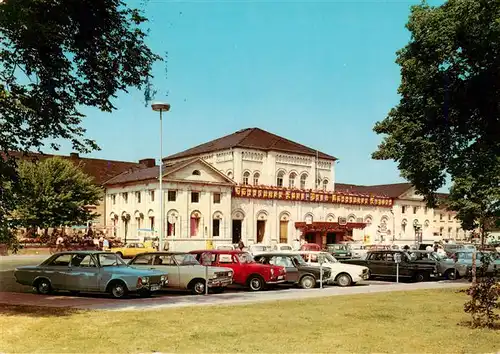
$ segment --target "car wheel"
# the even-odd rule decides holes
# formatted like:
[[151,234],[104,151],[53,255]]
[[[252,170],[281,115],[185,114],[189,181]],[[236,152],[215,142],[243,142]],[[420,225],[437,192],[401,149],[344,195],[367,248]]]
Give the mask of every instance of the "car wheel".
[[138,292],[139,296],[145,298],[150,297],[152,296],[152,292],[150,290],[146,289],[143,289]]
[[46,295],[51,293],[53,289],[52,288],[50,281],[46,279],[41,279],[36,282],[35,288],[38,294],[41,294]]
[[126,286],[123,282],[118,281],[110,285],[109,291],[112,296],[116,299],[120,299],[126,297],[128,293],[128,290]]
[[309,275],[305,275],[307,276],[302,277],[300,281],[300,287],[304,289],[311,289],[315,287],[316,283],[315,278]]
[[117,255],[121,258],[123,258],[123,254],[120,252],[116,252],[116,256]]
[[264,287],[264,282],[262,278],[258,276],[252,276],[252,277],[248,279],[247,283],[250,290],[253,291],[261,291]]
[[456,280],[457,278],[457,273],[454,269],[450,269],[446,271],[444,275],[445,279],[450,280]]
[[415,274],[414,279],[415,282],[422,282],[426,280],[427,278],[426,273],[420,272],[419,272]]
[[336,283],[341,287],[346,287],[351,285],[352,283],[352,279],[349,274],[345,273],[342,273],[338,275],[336,279]]
[[196,280],[192,283],[191,288],[191,290],[194,295],[201,295],[205,294],[205,281],[203,280]]

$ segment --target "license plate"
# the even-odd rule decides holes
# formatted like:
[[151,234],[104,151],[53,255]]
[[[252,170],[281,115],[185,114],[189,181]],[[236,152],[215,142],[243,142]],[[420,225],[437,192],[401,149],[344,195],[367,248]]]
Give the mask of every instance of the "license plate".
[[276,279],[280,280],[284,279],[284,276],[278,276],[278,278]]
[[160,290],[160,286],[158,285],[151,285],[150,290],[152,291],[156,291]]

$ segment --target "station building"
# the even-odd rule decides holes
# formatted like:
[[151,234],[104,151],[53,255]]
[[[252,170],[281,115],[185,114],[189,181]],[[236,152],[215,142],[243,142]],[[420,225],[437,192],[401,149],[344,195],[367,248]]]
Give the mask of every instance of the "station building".
[[417,240],[430,242],[443,238],[458,239],[466,237],[452,211],[427,209],[421,196],[417,195],[411,185],[406,183],[369,186],[336,183],[335,172],[337,159],[333,156],[302,145],[258,128],[248,128],[163,158],[163,191],[159,191],[159,167],[153,161],[133,167],[105,182],[106,227],[123,240],[146,235],[157,236],[159,228],[159,193],[163,193],[164,211],[164,235],[172,250],[188,250],[238,242],[241,238],[246,245],[257,243],[269,245],[300,240],[322,244],[356,241],[368,243],[413,243]]

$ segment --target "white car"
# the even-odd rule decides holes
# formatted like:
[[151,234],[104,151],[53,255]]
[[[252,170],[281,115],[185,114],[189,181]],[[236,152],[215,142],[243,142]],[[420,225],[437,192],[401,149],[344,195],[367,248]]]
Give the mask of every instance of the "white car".
[[259,243],[255,244],[249,245],[247,249],[250,254],[254,255],[258,253],[266,252],[270,251],[270,247]]
[[215,250],[235,250],[238,248],[231,244],[223,244],[221,245],[217,245],[215,248]]
[[284,243],[277,243],[279,244],[275,244],[271,249],[271,251],[286,252],[293,251],[293,249],[291,245]]
[[353,285],[358,282],[369,278],[369,270],[367,267],[355,265],[341,263],[335,259],[332,255],[326,252],[314,251],[300,251],[299,253],[308,265],[320,267],[319,256],[322,256],[324,263],[320,266],[331,269],[331,277],[328,282],[344,287]]

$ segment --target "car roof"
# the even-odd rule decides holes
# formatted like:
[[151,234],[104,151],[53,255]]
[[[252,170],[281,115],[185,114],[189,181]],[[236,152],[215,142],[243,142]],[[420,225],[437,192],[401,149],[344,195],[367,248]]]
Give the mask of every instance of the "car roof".
[[189,252],[181,251],[175,252],[177,251],[158,251],[154,252],[144,252],[137,255],[168,255],[185,254],[190,254]]
[[237,250],[194,250],[189,252],[190,253],[204,253],[206,252],[216,254],[236,254],[245,253],[245,251]]
[[56,253],[53,255],[72,254],[115,254],[115,253],[107,251],[88,250],[76,250],[74,251],[64,251]]
[[280,252],[272,251],[266,251],[268,252],[263,252],[257,253],[253,256],[293,256],[300,255],[301,253],[302,252],[298,251]]

